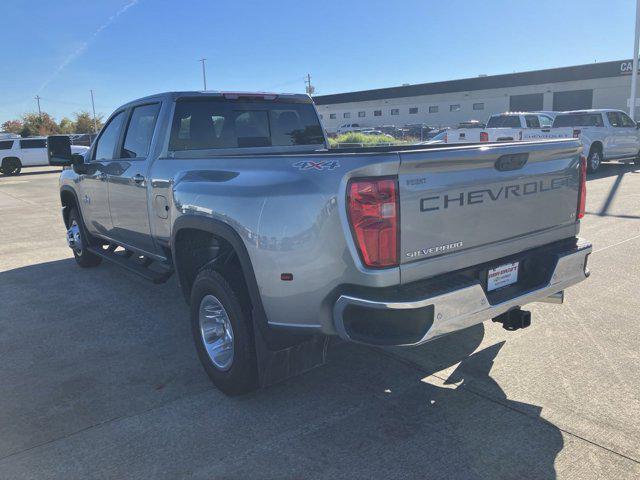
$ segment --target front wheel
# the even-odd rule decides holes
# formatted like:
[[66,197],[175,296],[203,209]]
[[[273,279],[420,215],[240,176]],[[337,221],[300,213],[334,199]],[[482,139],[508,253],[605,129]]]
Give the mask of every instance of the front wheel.
[[197,353],[206,373],[217,388],[227,395],[237,395],[251,392],[258,387],[255,348],[250,321],[249,307],[243,309],[236,293],[222,275],[211,269],[204,269],[196,276],[191,293],[191,325]]
[[598,150],[592,150],[589,155],[587,161],[587,171],[590,173],[595,173],[598,169],[602,161],[602,153]]
[[78,265],[84,268],[88,268],[98,266],[101,262],[102,258],[86,250],[89,245],[90,239],[84,227],[81,216],[76,208],[72,208],[69,214],[68,220],[67,239],[68,246],[72,249],[76,261]]
[[8,176],[13,175],[18,175],[21,171],[22,165],[19,159],[14,157],[10,157],[3,159],[0,165],[0,173]]

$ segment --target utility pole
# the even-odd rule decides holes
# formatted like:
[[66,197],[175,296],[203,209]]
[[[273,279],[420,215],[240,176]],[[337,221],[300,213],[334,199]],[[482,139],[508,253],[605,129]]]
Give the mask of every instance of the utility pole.
[[305,90],[308,95],[312,95],[315,91],[315,86],[314,88],[311,84],[311,75],[309,74],[307,74],[305,82],[306,83],[306,87]]
[[638,72],[638,59],[639,53],[640,31],[640,0],[636,0],[636,18],[635,29],[634,52],[632,65],[631,88],[631,94],[629,107],[630,109],[630,115],[631,119],[635,120],[636,92],[636,88]]
[[37,100],[37,104],[38,108],[39,117],[41,120],[42,116],[40,102],[41,97],[38,95],[36,95],[35,99]]
[[95,108],[93,91],[92,88],[90,91],[92,107],[93,114],[94,134],[97,133],[97,124]]
[[203,82],[205,92],[207,90],[206,75],[205,64],[206,58],[202,58],[199,60],[202,64],[202,68]]

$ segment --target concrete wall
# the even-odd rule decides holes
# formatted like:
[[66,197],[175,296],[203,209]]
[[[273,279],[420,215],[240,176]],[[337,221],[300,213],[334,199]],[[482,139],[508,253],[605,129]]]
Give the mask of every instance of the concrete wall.
[[[543,93],[543,110],[553,110],[553,92],[573,90],[593,89],[593,108],[615,108],[627,110],[630,87],[630,75],[623,75],[615,77],[516,87],[397,98],[392,99],[325,105],[318,105],[318,111],[323,116],[322,121],[328,132],[334,132],[338,126],[348,123],[357,123],[367,126],[395,125],[402,126],[407,124],[422,123],[437,127],[456,126],[460,121],[475,120],[486,121],[491,114],[509,111],[510,95]],[[484,103],[484,110],[473,110],[473,103]],[[450,105],[461,105],[460,111],[450,111]],[[438,106],[438,113],[429,113],[429,106]],[[408,114],[411,107],[418,107],[418,114]],[[374,117],[374,110],[382,110],[382,116]],[[399,109],[399,115],[390,115],[393,108]],[[360,111],[365,111],[365,118],[357,117]],[[344,113],[350,113],[350,118],[344,118]],[[336,114],[335,120],[330,118],[330,114]]]

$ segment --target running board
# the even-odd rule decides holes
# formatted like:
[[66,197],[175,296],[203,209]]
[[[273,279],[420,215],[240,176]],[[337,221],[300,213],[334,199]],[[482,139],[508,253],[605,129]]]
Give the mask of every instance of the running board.
[[154,263],[151,259],[144,257],[141,262],[137,260],[139,257],[127,250],[121,252],[117,252],[112,248],[105,249],[92,246],[87,249],[92,253],[146,279],[156,284],[165,283],[173,273],[173,269],[164,265],[156,263],[161,266],[162,271],[150,270],[149,266]]

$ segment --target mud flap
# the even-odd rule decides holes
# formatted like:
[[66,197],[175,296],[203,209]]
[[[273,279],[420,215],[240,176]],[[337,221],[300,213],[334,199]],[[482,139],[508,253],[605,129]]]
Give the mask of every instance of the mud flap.
[[326,362],[327,353],[330,337],[322,335],[315,335],[306,337],[297,344],[276,349],[268,343],[262,328],[254,328],[254,332],[257,362],[259,387],[264,388],[322,365]]

